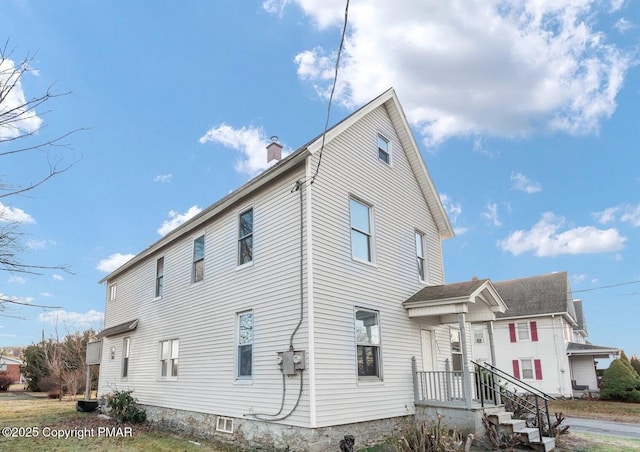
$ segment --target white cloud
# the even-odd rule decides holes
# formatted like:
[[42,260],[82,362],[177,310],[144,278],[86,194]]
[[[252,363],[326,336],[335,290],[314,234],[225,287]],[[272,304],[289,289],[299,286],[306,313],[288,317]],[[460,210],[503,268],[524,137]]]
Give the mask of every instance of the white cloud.
[[54,295],[49,292],[41,292],[40,294],[42,297],[49,298],[53,297]]
[[[238,130],[224,123],[216,127],[213,127],[203,136],[198,140],[202,144],[209,142],[214,142],[239,152],[242,156],[236,160],[234,166],[235,170],[239,172],[254,175],[275,164],[276,160],[267,163],[267,154],[266,147],[270,142],[263,129],[259,127],[242,127]],[[285,157],[289,152],[283,150],[282,157]]]
[[624,5],[625,0],[611,0],[611,7],[610,12],[615,12],[621,9]]
[[157,231],[161,236],[163,236],[170,232],[196,215],[203,210],[199,207],[195,205],[186,210],[188,211],[181,214],[171,210],[168,214],[170,218],[169,220],[165,220]]
[[574,274],[576,275],[571,275],[571,280],[572,284],[578,285],[585,281],[586,277],[586,275],[582,274]]
[[[484,134],[505,137],[518,137],[542,129],[563,131],[574,134],[596,132],[602,120],[611,116],[616,108],[616,98],[632,59],[608,42],[601,31],[594,28],[598,14],[606,13],[601,3],[588,0],[567,0],[524,2],[520,0],[493,0],[470,2],[465,0],[433,1],[398,0],[394,2],[373,1],[351,3],[349,11],[349,24],[335,98],[346,106],[361,105],[393,85],[399,93],[408,119],[422,134],[427,145],[435,145],[452,136]],[[322,48],[302,50],[295,58],[299,77],[315,85],[318,92],[328,93],[335,56]],[[290,3],[296,3],[318,28],[341,27],[344,16],[344,1],[319,2],[310,0],[272,1],[262,4],[268,11],[279,11]]]
[[513,188],[530,194],[542,191],[542,186],[539,182],[530,180],[528,177],[523,174],[518,172],[519,173],[512,173],[511,177],[511,181],[514,183]]
[[629,30],[633,28],[634,28],[634,24],[628,20],[624,18],[621,18],[614,24],[614,28],[620,33],[624,33]]
[[455,202],[445,193],[440,193],[440,198],[443,205],[452,223],[456,223],[458,218],[462,212],[461,204]]
[[469,228],[465,227],[454,227],[454,231],[455,235],[459,236],[465,234],[467,231],[468,233]]
[[33,69],[16,67],[14,61],[8,59],[0,60],[0,84],[7,86],[14,84],[13,88],[0,103],[0,114],[10,111],[13,111],[12,115],[21,118],[8,125],[0,125],[0,141],[17,137],[21,135],[36,132],[40,127],[42,123],[42,119],[38,117],[35,111],[22,108],[27,101],[24,93],[20,74],[34,73]]
[[89,310],[87,313],[68,312],[63,309],[59,309],[57,310],[41,313],[38,317],[41,322],[59,326],[63,325],[67,327],[77,329],[100,328],[104,320],[104,313],[93,310]]
[[487,148],[483,139],[479,137],[475,137],[473,143],[473,152],[483,155],[484,155],[490,158],[494,158],[495,156],[494,152]]
[[166,174],[164,175],[158,175],[154,177],[153,181],[155,182],[166,183],[170,183],[172,180],[172,174]]
[[30,304],[34,301],[34,297],[25,297],[11,296],[4,293],[0,292],[0,300],[5,301],[11,302],[15,302],[19,304]]
[[59,281],[63,281],[64,279],[65,278],[61,275],[57,274],[53,274],[52,277],[54,280]]
[[528,230],[518,230],[512,233],[505,239],[498,241],[497,245],[505,251],[510,252],[516,256],[526,252],[531,252],[540,257],[548,257],[566,254],[586,254],[610,252],[621,250],[626,240],[615,228],[601,229],[591,226],[585,226],[568,229],[563,232],[558,232],[565,225],[565,219],[550,212],[545,212],[538,223]]
[[19,284],[25,284],[27,281],[27,279],[21,276],[17,275],[13,275],[9,277],[8,282],[8,283]]
[[501,226],[502,224],[499,218],[498,211],[498,207],[496,203],[488,203],[485,207],[486,210],[482,214],[483,217],[491,222],[495,226]]
[[628,222],[635,226],[640,226],[640,204],[636,205],[626,205],[624,212],[619,219],[624,222]]
[[17,208],[13,208],[9,206],[6,206],[0,202],[0,223],[12,223],[31,224],[35,224],[35,221],[31,215],[27,214],[24,210]]
[[100,260],[96,268],[98,270],[106,273],[110,273],[118,268],[127,262],[135,256],[134,254],[129,254],[113,253],[108,258]]
[[594,216],[600,224],[605,224],[614,221],[617,213],[621,209],[618,207],[611,207],[602,211],[593,213]]

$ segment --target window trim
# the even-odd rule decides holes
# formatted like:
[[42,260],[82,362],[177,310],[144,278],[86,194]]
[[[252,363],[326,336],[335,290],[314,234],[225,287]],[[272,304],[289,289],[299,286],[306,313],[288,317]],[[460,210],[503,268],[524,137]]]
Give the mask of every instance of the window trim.
[[[254,363],[253,355],[255,340],[255,315],[253,310],[246,310],[237,313],[236,318],[236,366],[235,374],[236,380],[243,381],[252,381],[253,377]],[[249,345],[251,351],[250,374],[241,374],[241,346],[246,346]],[[246,315],[251,315],[251,321],[250,330],[251,328],[250,342],[241,344],[241,318]]]
[[[237,216],[237,242],[236,263],[238,268],[243,268],[252,266],[255,259],[255,209],[253,205],[250,205],[240,210]],[[241,247],[242,241],[248,238],[251,238],[251,259],[245,262],[241,262]],[[241,237],[241,216],[250,211],[251,211],[251,232]]]
[[[518,342],[531,342],[531,336],[530,325],[529,321],[523,321],[521,322],[515,322],[516,324],[515,329],[516,327],[517,341]],[[521,337],[521,334],[526,331],[526,338]],[[523,328],[520,326],[522,325],[526,326]]]
[[[163,298],[164,278],[165,256],[162,256],[156,259],[156,271],[155,280],[154,295],[154,299],[159,299]],[[162,262],[162,267],[160,272],[160,262]]]
[[[158,380],[177,380],[179,374],[178,370],[179,362],[179,356],[180,342],[179,338],[175,337],[170,339],[166,339],[159,341]],[[163,344],[165,343],[169,344],[169,354],[167,358],[163,358]],[[163,361],[167,361],[166,371],[166,375],[162,375],[163,367]],[[174,343],[177,349],[174,356]],[[174,375],[174,365],[176,370]]]
[[485,332],[484,326],[480,325],[473,325],[472,331],[473,335],[473,343],[476,344],[482,344],[486,343]]
[[130,353],[130,348],[131,344],[130,337],[124,337],[123,340],[122,364],[121,373],[121,379],[127,379],[129,371]]
[[[377,139],[376,143],[378,152],[378,160],[390,166],[392,161],[391,154],[392,154],[391,150],[392,146],[391,144],[391,140],[387,138],[381,133],[377,133]],[[381,148],[380,145],[381,140],[386,143],[386,149]],[[381,156],[382,154],[386,155],[386,160]]]
[[[349,213],[350,233],[349,237],[350,241],[350,251],[352,260],[361,263],[369,265],[375,265],[375,251],[374,210],[373,205],[365,201],[361,198],[350,194],[349,201]],[[369,232],[365,232],[353,226],[353,218],[351,206],[352,201],[368,209],[368,222]],[[367,237],[368,241],[368,254],[369,260],[364,260],[354,255],[354,248],[353,233],[355,232]]]
[[[465,333],[457,327],[449,326],[449,332],[451,357],[451,371],[458,372],[462,372],[464,368],[463,356],[462,343],[462,339],[461,335]],[[453,343],[454,344],[452,335],[455,330],[458,334],[458,343],[459,351],[454,351]],[[460,369],[455,369],[457,360],[454,360],[454,355],[460,357],[459,361],[460,363]]]
[[108,285],[108,296],[109,301],[115,301],[117,298],[117,283],[113,283]]
[[[205,252],[206,242],[205,233],[202,233],[194,238],[192,241],[192,253],[191,276],[191,284],[195,284],[200,283],[204,281],[205,271]],[[200,239],[202,239],[202,257],[196,260],[196,242]],[[196,280],[197,270],[197,265],[202,261],[202,268],[201,272],[202,274],[201,278]]]
[[[426,283],[428,274],[427,270],[426,249],[426,234],[416,229],[414,232],[415,249],[416,257],[416,262],[419,282]],[[418,245],[418,238],[420,238],[420,245],[421,249],[419,250]],[[419,255],[418,250],[421,251],[422,255]],[[421,262],[423,267],[420,267]],[[420,270],[422,268],[422,275]]]
[[[384,381],[383,372],[382,347],[383,345],[382,336],[380,314],[379,310],[372,309],[359,306],[354,306],[353,318],[355,350],[355,372],[359,382],[374,381]],[[356,325],[358,321],[357,314],[361,311],[375,314],[376,323],[378,331],[378,343],[374,344],[359,342],[358,340],[357,329]],[[361,375],[359,363],[360,357],[360,347],[372,347],[375,351],[374,359],[376,368],[376,375]]]
[[[536,378],[535,367],[534,359],[532,358],[519,358],[520,370],[520,379],[523,380],[535,380]],[[531,376],[529,377],[525,377],[525,370],[530,370],[531,371]],[[524,362],[528,362],[530,365],[530,369],[529,368],[525,369]]]

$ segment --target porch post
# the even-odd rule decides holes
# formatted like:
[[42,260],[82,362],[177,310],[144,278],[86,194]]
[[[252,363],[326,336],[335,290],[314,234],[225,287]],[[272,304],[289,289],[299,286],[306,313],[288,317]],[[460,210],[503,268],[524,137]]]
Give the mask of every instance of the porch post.
[[470,409],[472,406],[472,389],[471,374],[469,368],[469,361],[466,338],[466,330],[465,313],[459,313],[458,317],[460,333],[460,345],[462,350],[463,372],[463,388],[466,408]]
[[413,377],[414,395],[414,402],[416,405],[419,401],[420,396],[419,394],[418,383],[417,366],[416,357],[414,356],[413,355],[411,359],[412,363],[412,373]]
[[486,323],[487,327],[488,335],[490,350],[491,365],[495,367],[496,365],[495,349],[494,336],[493,325],[493,321],[487,321]]

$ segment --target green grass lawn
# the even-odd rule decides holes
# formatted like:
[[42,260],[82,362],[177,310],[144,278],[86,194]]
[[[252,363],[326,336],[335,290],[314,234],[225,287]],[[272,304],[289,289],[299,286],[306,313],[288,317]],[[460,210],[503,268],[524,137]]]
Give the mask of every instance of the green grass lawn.
[[148,424],[119,426],[112,420],[100,419],[97,413],[80,413],[75,410],[75,400],[52,400],[45,397],[35,397],[27,393],[4,392],[0,394],[0,426],[2,430],[0,437],[0,450],[29,451],[72,451],[157,451],[161,452],[220,451],[231,451],[236,449],[208,440],[191,437],[157,429]]

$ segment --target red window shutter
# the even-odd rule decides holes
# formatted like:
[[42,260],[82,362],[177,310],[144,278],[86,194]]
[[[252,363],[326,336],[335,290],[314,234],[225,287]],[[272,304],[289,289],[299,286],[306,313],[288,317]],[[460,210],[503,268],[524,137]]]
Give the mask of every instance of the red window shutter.
[[516,342],[516,333],[515,324],[513,323],[509,323],[509,327],[510,341],[513,342],[511,343]]
[[530,323],[531,339],[533,342],[537,342],[538,340],[537,324],[535,321],[531,321]]
[[514,377],[519,379],[520,377],[519,361],[517,360],[512,360],[513,369],[513,373]]
[[535,359],[534,362],[535,376],[536,380],[541,380],[543,379],[542,375],[541,364],[541,360],[539,359]]

